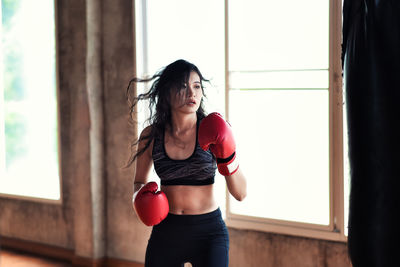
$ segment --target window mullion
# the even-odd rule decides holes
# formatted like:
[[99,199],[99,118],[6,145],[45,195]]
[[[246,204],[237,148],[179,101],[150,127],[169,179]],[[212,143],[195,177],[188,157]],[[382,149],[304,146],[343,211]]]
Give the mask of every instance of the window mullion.
[[[224,64],[225,70],[225,115],[227,120],[229,121],[229,90],[230,86],[229,75],[229,14],[228,10],[229,0],[224,0],[224,24],[225,31],[224,36],[225,36],[224,40],[225,48],[225,57],[224,55],[225,61],[225,66]],[[227,200],[227,208],[229,204],[228,205],[229,200]]]
[[330,158],[331,200],[331,218],[332,230],[341,233],[341,239],[345,240],[344,231],[344,190],[343,147],[343,105],[342,86],[341,63],[341,1],[335,0],[330,0],[330,47],[329,51],[330,61],[330,87]]

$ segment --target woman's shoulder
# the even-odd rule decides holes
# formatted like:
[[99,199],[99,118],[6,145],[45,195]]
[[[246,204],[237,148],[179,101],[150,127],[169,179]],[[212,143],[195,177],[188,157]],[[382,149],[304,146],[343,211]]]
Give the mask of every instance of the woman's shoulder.
[[142,131],[140,135],[142,137],[146,137],[150,135],[152,131],[153,126],[152,125],[148,125],[150,126],[145,127]]
[[154,134],[152,131],[152,125],[145,127],[142,131],[140,135],[139,142],[139,150],[142,149],[147,153],[149,157],[151,157],[153,148],[154,140]]
[[142,131],[140,135],[140,139],[142,140],[145,139],[149,139],[153,141],[156,138],[160,138],[160,132],[162,132],[163,131],[153,125],[148,125],[150,126],[145,127]]

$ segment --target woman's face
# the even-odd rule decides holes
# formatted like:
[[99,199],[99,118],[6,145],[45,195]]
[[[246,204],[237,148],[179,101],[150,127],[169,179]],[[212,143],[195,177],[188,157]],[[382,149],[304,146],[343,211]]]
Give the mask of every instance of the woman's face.
[[203,94],[200,77],[196,72],[192,71],[190,74],[189,79],[187,84],[184,84],[182,88],[177,88],[178,92],[171,90],[171,107],[172,111],[176,111],[186,113],[190,113],[197,112],[201,102]]

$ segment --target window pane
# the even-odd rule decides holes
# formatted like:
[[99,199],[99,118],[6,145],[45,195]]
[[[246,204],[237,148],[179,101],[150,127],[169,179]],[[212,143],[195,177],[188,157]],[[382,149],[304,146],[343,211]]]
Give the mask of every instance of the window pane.
[[191,0],[187,1],[175,0],[166,1],[160,0],[148,1],[148,62],[150,74],[156,72],[161,66],[165,66],[173,61],[181,58],[192,62],[197,65],[206,77],[211,78],[217,82],[217,85],[221,85],[224,79],[224,16],[224,5],[223,1],[199,1]]
[[0,142],[1,146],[0,157],[0,193],[20,195],[52,199],[60,199],[58,154],[57,106],[55,64],[55,35],[54,0],[38,1],[23,0],[7,1],[2,0],[1,5],[2,24],[1,33],[2,40],[1,55],[1,64],[0,119],[1,127]]
[[264,88],[272,89],[276,89],[280,88],[285,89],[321,89],[329,87],[329,74],[328,70],[319,70],[305,71],[299,70],[297,71],[260,71],[256,72],[252,71],[242,71],[230,72],[230,89],[266,89]]
[[[136,0],[136,24],[137,60],[138,76],[152,75],[163,67],[178,59],[185,59],[195,64],[206,78],[211,80],[211,84],[205,83],[205,107],[208,112],[218,111],[223,114],[225,113],[225,82],[224,61],[225,57],[224,50],[224,1],[207,0],[203,1],[189,0],[184,1],[178,0],[154,0],[150,1]],[[225,211],[225,178],[216,176],[216,196],[221,209]],[[138,108],[139,132],[142,128],[144,119],[149,115],[145,113],[148,106],[143,102]],[[138,92],[146,90],[144,86],[138,85]],[[157,177],[153,171],[153,178]]]
[[307,0],[303,1],[293,0],[278,1],[264,0],[247,0],[245,1],[229,1],[229,30],[230,70],[234,71],[241,70],[276,70],[299,69],[328,69],[329,33],[329,0]]
[[325,225],[330,223],[329,186],[329,34],[329,0],[312,0],[300,1],[292,0],[280,1],[251,0],[247,1],[229,1],[229,88],[229,118],[237,134],[239,155],[242,168],[248,179],[248,197],[241,203],[230,201],[231,212],[245,215]]
[[[178,59],[185,59],[195,64],[206,78],[211,80],[211,84],[205,84],[206,88],[205,92],[208,97],[205,99],[207,111],[218,111],[224,114],[224,93],[225,87],[224,64],[224,1],[204,0],[206,1],[186,0],[188,1],[174,0],[167,1],[159,0],[146,1],[142,0],[136,0],[137,35],[137,54],[138,76],[151,75],[158,71],[163,67]],[[138,88],[138,90],[144,90],[144,88]],[[139,109],[144,112],[143,107]],[[147,15],[142,15],[144,11]]]
[[327,225],[329,224],[329,119],[328,90],[230,90],[230,121],[234,130],[241,167],[248,180],[248,191],[247,198],[242,202],[230,201],[231,212],[245,215]]

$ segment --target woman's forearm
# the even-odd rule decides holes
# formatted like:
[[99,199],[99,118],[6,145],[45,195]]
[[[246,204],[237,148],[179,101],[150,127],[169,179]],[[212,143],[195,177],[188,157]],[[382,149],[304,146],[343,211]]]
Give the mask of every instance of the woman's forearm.
[[225,177],[227,184],[228,190],[233,197],[239,201],[241,201],[246,197],[247,193],[247,184],[246,179],[239,166],[239,169],[233,174],[229,176],[225,176]]

